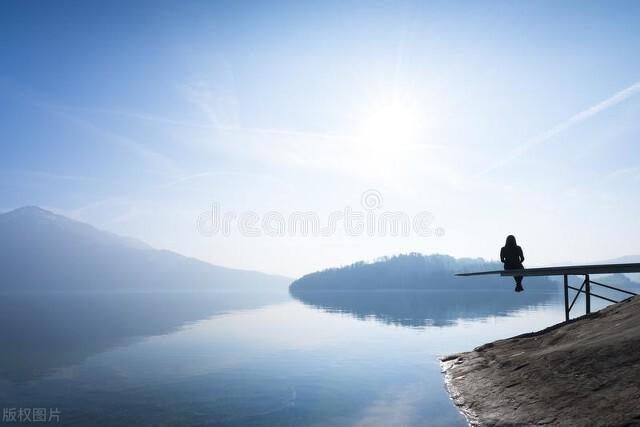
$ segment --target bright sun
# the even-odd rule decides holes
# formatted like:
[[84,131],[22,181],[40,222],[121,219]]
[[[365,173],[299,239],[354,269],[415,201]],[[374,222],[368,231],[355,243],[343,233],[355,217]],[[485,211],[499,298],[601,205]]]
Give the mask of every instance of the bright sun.
[[374,107],[366,115],[362,123],[361,136],[372,145],[404,145],[413,143],[418,136],[422,119],[417,109],[409,105],[396,102]]
[[363,172],[378,175],[384,171],[397,171],[409,162],[414,154],[413,150],[421,137],[424,129],[424,122],[425,118],[416,104],[397,100],[391,100],[387,102],[374,104],[361,115],[355,134],[355,146],[356,152],[355,166]]

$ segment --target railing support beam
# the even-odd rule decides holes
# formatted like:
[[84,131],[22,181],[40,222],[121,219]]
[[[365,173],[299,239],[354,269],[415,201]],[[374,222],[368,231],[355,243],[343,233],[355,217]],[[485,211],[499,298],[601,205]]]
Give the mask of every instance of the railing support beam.
[[565,320],[569,322],[570,314],[569,304],[568,285],[568,276],[566,273],[564,276],[564,296],[565,316]]
[[585,274],[585,292],[586,310],[586,314],[590,314],[591,312],[591,305],[590,298],[591,294],[590,289],[590,278],[589,274]]

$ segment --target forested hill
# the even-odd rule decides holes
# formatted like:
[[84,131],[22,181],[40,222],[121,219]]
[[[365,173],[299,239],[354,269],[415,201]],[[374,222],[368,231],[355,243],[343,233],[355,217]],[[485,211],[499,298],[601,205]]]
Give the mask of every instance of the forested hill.
[[[498,262],[488,262],[480,258],[456,258],[446,255],[424,255],[416,253],[378,259],[374,262],[358,262],[348,266],[329,269],[305,275],[291,284],[290,289],[292,293],[307,291],[332,290],[413,290],[431,289],[436,290],[473,288],[471,289],[504,289],[512,284],[513,280],[507,277],[493,276],[455,277],[455,273],[467,271],[498,270],[502,268],[502,264]],[[548,285],[547,290],[556,289],[558,284],[546,278],[525,278],[525,290],[528,285]]]

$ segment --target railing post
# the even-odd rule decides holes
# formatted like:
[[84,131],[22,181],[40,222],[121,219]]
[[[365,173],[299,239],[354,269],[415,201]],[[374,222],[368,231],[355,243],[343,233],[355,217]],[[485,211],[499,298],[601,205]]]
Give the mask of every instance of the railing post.
[[590,296],[590,278],[589,274],[585,274],[585,284],[586,310],[586,314],[589,314],[591,311]]
[[568,283],[568,276],[566,273],[564,276],[564,295],[565,315],[565,321],[569,321],[570,316],[569,307]]

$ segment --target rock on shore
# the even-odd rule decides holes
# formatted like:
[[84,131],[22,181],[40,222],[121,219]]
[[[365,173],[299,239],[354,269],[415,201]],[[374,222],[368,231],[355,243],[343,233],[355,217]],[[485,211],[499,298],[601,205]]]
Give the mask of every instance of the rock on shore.
[[536,332],[486,344],[471,351],[442,358],[442,364],[449,393],[471,425],[494,426],[529,425],[612,426],[640,425],[640,295],[589,315]]

